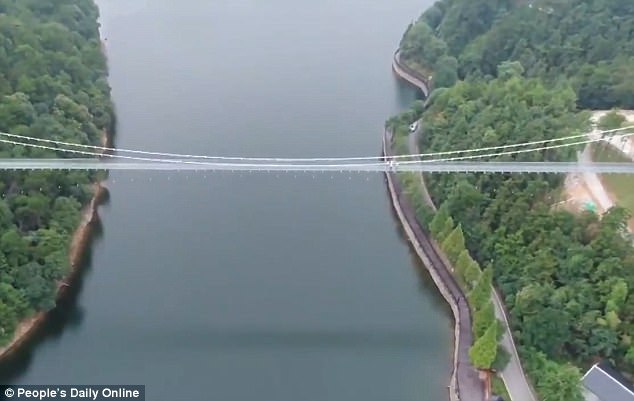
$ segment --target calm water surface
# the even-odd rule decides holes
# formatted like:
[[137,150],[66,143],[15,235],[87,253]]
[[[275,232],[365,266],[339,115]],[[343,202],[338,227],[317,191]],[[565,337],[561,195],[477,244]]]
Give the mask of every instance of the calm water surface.
[[[103,232],[93,249],[92,261],[76,300],[54,315],[43,339],[11,366],[9,380],[16,383],[145,383],[149,400],[293,401],[394,400],[434,401],[445,398],[451,351],[451,321],[435,290],[419,275],[392,216],[382,176],[375,174],[261,174],[112,172],[108,185],[112,199],[102,210]],[[390,59],[404,29],[431,1],[401,0],[329,0],[315,1],[101,0],[103,33],[107,40],[112,86],[119,119],[117,147],[204,154],[296,157],[379,155],[383,120],[408,106],[416,94],[398,84],[390,72]]]

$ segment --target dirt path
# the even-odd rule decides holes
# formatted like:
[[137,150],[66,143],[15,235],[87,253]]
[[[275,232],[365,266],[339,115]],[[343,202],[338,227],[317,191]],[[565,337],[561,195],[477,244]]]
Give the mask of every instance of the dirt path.
[[[617,197],[610,193],[602,181],[600,175],[593,173],[585,173],[581,174],[569,174],[566,178],[565,190],[567,199],[563,202],[570,202],[574,203],[568,208],[575,212],[582,210],[587,203],[592,202],[597,206],[597,213],[602,214],[618,203]],[[621,137],[615,136],[610,138],[606,138],[604,142],[608,144],[625,156],[634,161],[634,139],[631,137]],[[593,130],[587,134],[590,139],[600,139],[600,130],[596,125],[600,119],[612,110],[599,110],[592,113],[591,120],[594,125]],[[590,144],[584,150],[577,155],[580,162],[592,162],[592,157]],[[626,120],[625,125],[634,125],[634,111],[630,110],[618,110],[619,114],[623,115]],[[630,231],[634,232],[634,218],[629,221],[629,227]]]

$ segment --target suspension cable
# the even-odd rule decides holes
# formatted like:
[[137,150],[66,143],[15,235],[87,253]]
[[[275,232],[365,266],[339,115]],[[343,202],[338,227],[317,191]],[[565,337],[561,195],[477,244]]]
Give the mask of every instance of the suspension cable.
[[[65,146],[69,146],[87,149],[94,149],[104,152],[115,151],[119,153],[127,153],[169,157],[185,159],[196,159],[232,161],[254,161],[297,162],[341,161],[381,160],[382,156],[352,157],[310,158],[275,158],[255,157],[213,156],[145,151],[132,149],[114,148],[80,144],[48,139],[6,133],[0,132],[0,136],[47,143]],[[536,145],[562,141],[584,137],[591,135],[599,135],[604,136],[605,134],[617,132],[630,129],[634,129],[634,125],[630,126],[590,133],[572,135],[564,137],[541,140],[519,143],[469,149],[437,152],[403,155],[396,155],[392,157],[395,159],[403,159],[419,157],[441,156],[465,153],[474,153],[484,151],[496,150]],[[101,155],[100,152],[95,155]]]
[[[19,142],[5,139],[0,139],[0,143],[6,143],[15,145],[63,152],[80,154],[117,159],[122,159],[139,161],[197,165],[206,166],[212,165],[223,166],[240,166],[259,167],[263,168],[270,167],[279,167],[288,166],[289,164],[269,164],[257,163],[253,164],[243,163],[234,163],[202,162],[187,160],[151,158],[107,154],[71,149],[59,148],[43,145]],[[515,150],[503,152],[498,152],[480,155],[460,156],[459,157],[409,161],[398,162],[399,165],[413,165],[434,162],[443,162],[469,160],[480,158],[509,155],[561,148],[598,142],[606,139],[602,136],[601,138],[589,139],[571,143],[545,146],[540,148]],[[312,165],[290,164],[295,167],[312,167],[316,166],[331,167],[369,167],[380,166],[389,164],[389,161],[377,163],[337,164]],[[610,137],[625,137],[634,135],[634,132]]]

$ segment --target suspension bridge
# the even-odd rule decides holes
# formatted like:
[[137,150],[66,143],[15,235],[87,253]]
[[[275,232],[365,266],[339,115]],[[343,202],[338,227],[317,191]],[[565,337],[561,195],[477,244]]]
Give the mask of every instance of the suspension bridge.
[[581,160],[576,162],[529,161],[531,162],[478,160],[513,156],[525,153],[543,152],[560,148],[579,147],[602,141],[610,143],[627,140],[633,133],[634,125],[592,134],[580,134],[557,138],[512,144],[410,155],[382,156],[305,158],[244,157],[232,156],[213,156],[170,153],[118,148],[110,148],[4,133],[0,133],[0,143],[29,148],[42,149],[64,154],[84,155],[80,158],[0,158],[0,170],[150,170],[161,171],[172,170],[250,172],[358,172],[415,171],[444,173],[467,172],[498,173],[576,173],[581,172],[634,174],[634,163],[622,162],[606,162],[600,163]]
[[419,162],[411,164],[392,164],[388,163],[362,164],[263,164],[193,162],[184,160],[177,160],[150,162],[96,160],[81,158],[78,159],[0,159],[0,169],[7,170],[143,170],[165,171],[169,170],[255,172],[357,172],[415,171],[448,173],[453,172],[514,173],[566,173],[583,172],[606,173],[623,173],[630,174],[634,173],[634,163],[588,163],[566,162]]

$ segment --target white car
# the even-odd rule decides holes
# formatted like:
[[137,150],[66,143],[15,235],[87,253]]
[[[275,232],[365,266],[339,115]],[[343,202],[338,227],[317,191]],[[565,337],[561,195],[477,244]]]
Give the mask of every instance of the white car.
[[415,122],[409,125],[410,132],[415,132],[418,128],[418,121]]

